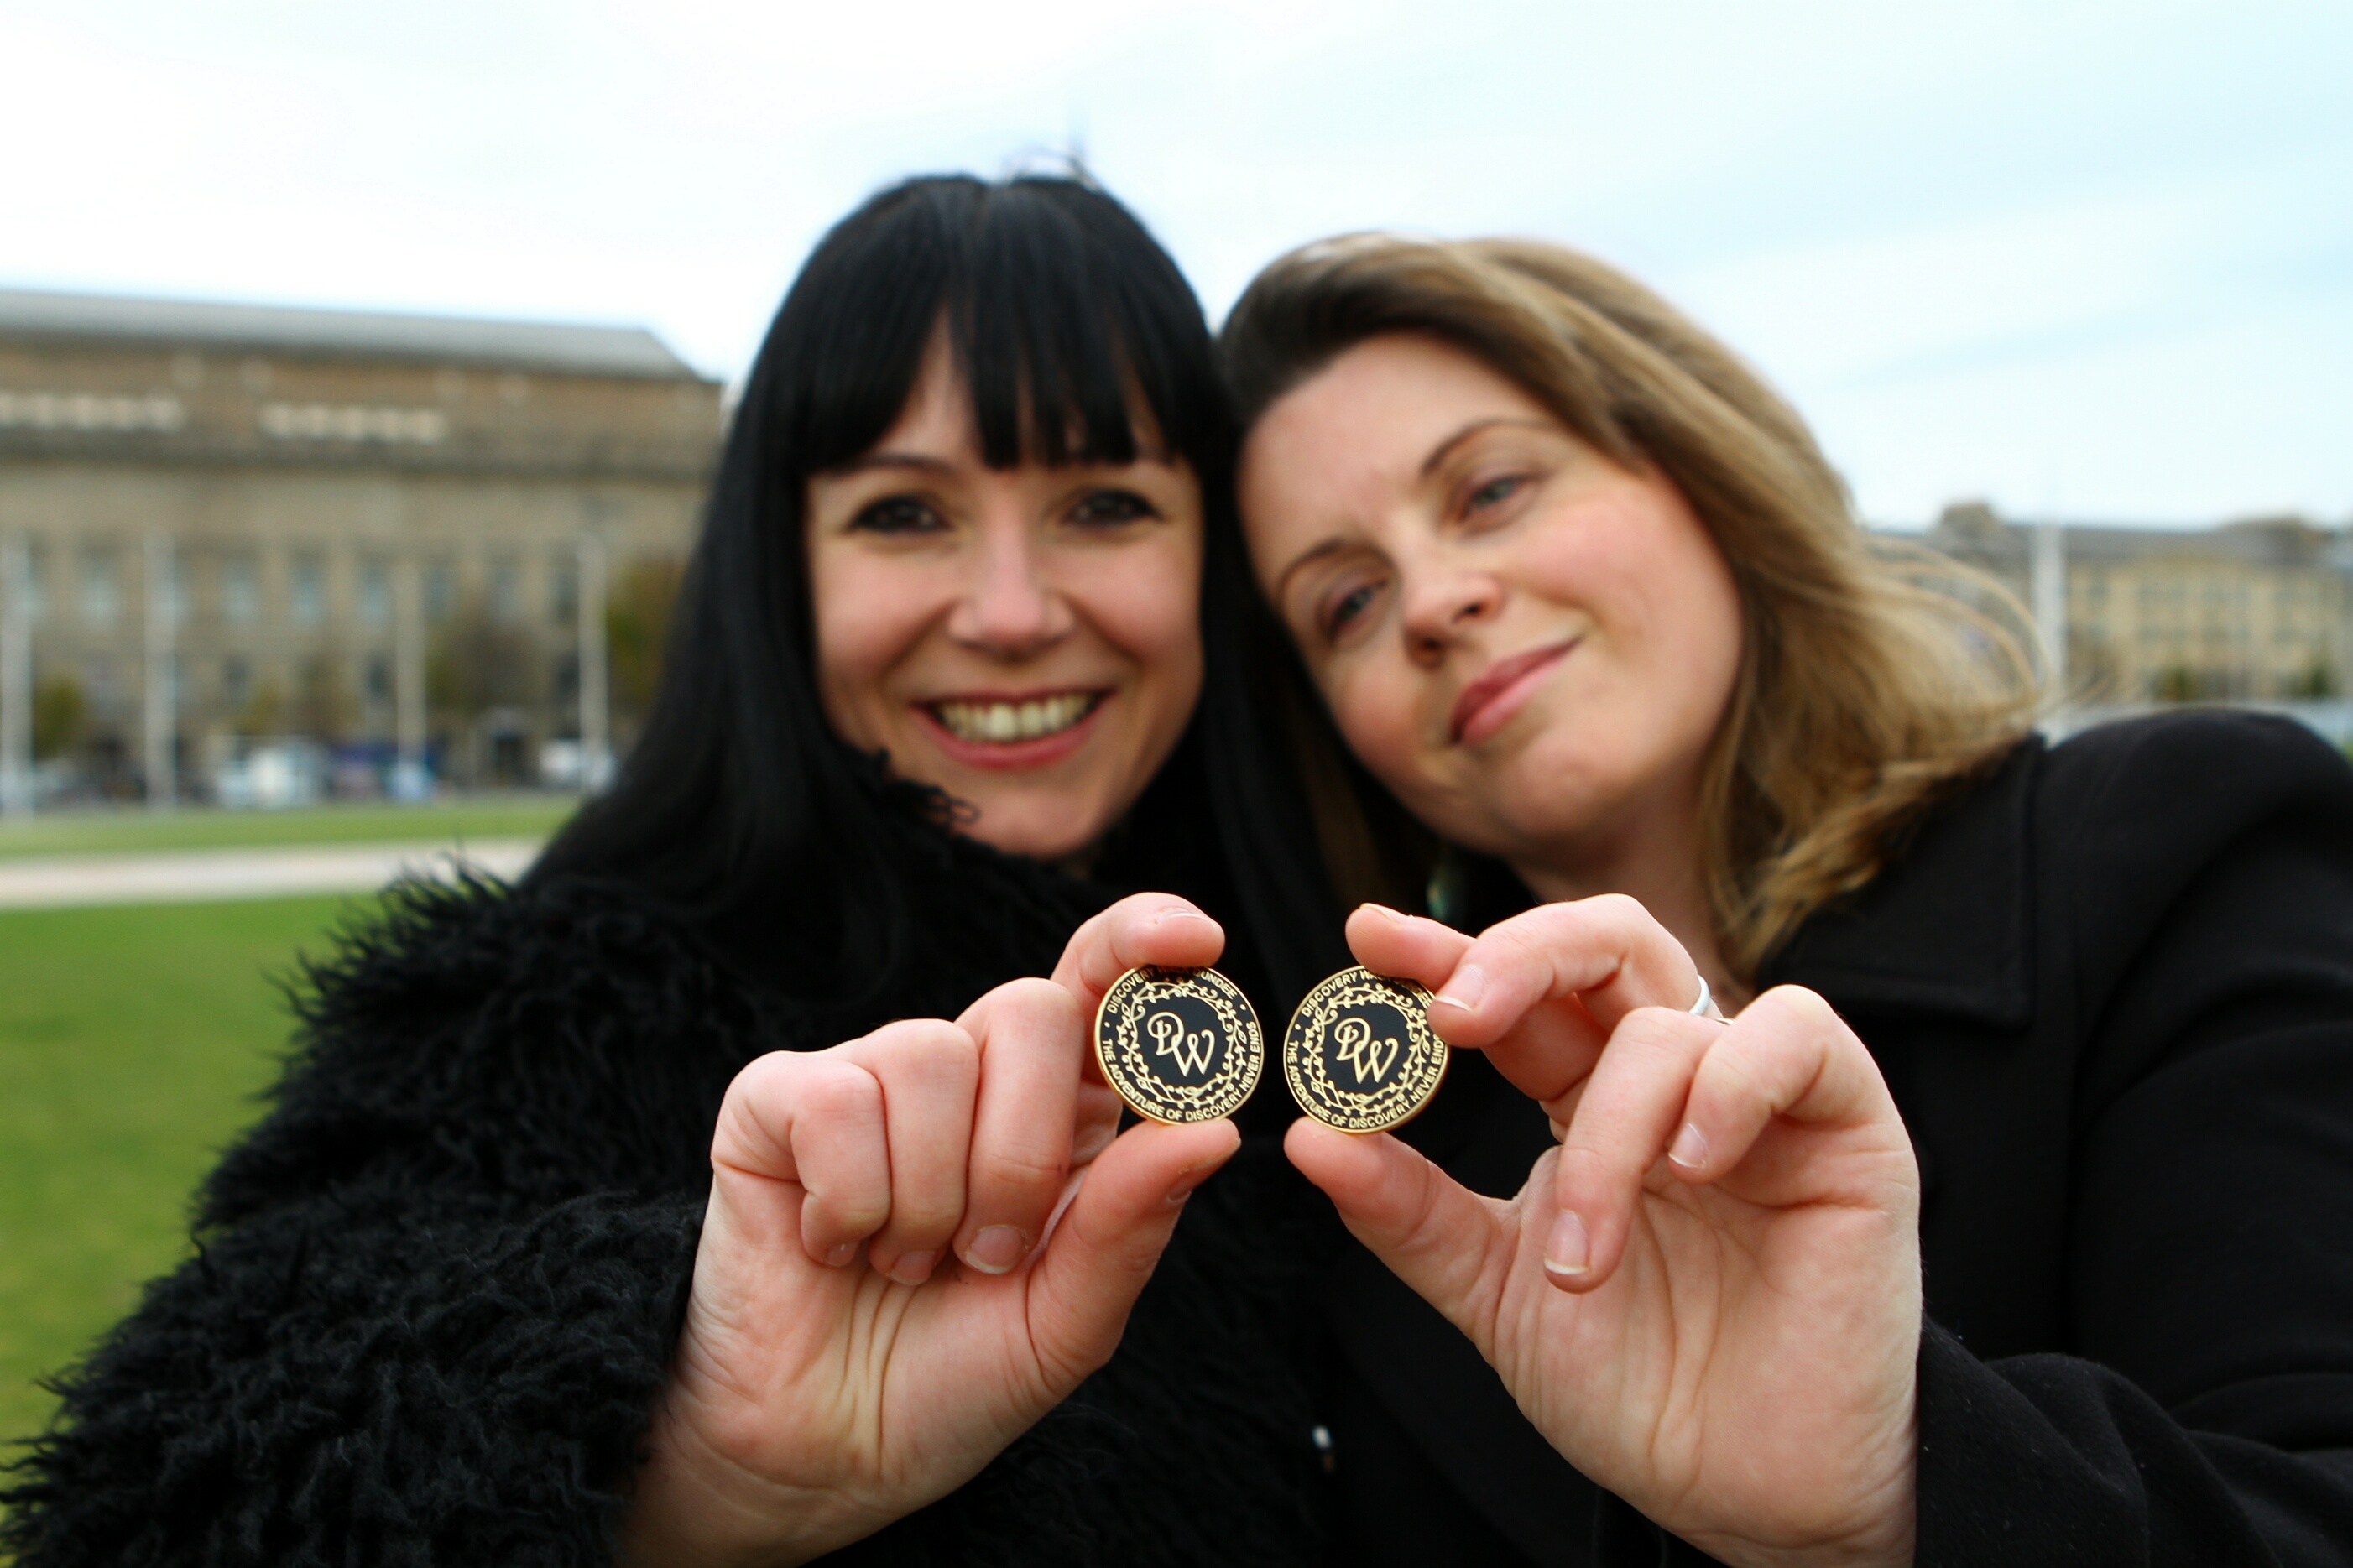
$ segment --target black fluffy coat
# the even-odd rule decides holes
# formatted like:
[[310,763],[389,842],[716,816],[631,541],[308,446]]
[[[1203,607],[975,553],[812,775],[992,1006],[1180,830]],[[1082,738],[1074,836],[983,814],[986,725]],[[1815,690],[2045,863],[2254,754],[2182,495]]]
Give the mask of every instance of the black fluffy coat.
[[[897,1016],[949,1016],[1008,977],[1049,972],[1070,931],[1104,896],[972,846],[931,834],[911,866],[919,929],[901,980],[881,1001],[830,1008],[786,1000],[620,883],[405,889],[382,922],[350,933],[298,996],[303,1034],[269,1114],[227,1158],[200,1194],[195,1258],[149,1288],[142,1304],[64,1384],[63,1421],[20,1466],[7,1539],[24,1568],[102,1563],[605,1563],[681,1318],[707,1189],[709,1141],[724,1088],[743,1064],[769,1050],[826,1047]],[[1230,1168],[1196,1194],[1113,1363],[959,1492],[842,1554],[844,1560],[899,1563],[1295,1563],[1316,1555],[1307,1403],[1284,1310],[1302,1249],[1276,1216],[1308,1212],[1277,1148],[1253,1138]]]

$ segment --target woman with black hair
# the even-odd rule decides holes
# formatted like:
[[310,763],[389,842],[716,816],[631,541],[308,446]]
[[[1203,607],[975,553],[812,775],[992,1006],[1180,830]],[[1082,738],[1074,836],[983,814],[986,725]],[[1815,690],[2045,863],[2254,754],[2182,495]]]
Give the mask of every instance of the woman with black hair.
[[[196,1214],[197,1248],[65,1384],[62,1418],[19,1465],[4,1540],[23,1563],[610,1562],[797,1561],[855,1542],[890,1561],[1296,1561],[1312,1552],[1309,1420],[1280,1310],[1301,1248],[1277,1232],[1295,1184],[1257,1138],[1225,1183],[1187,1203],[1240,1142],[1231,1123],[1116,1131],[1116,1104],[1078,1070],[1083,1010],[1125,965],[1218,961],[1233,895],[1211,832],[1198,700],[1238,684],[1204,647],[1235,571],[1203,511],[1225,504],[1229,434],[1200,310],[1174,265],[1123,207],[1078,180],[919,179],[878,195],[825,237],[785,300],[733,420],[651,723],[612,793],[586,805],[519,887],[409,888],[308,976],[301,1045],[266,1117],[206,1182]],[[1219,962],[1261,991],[1269,970],[1246,948]]]

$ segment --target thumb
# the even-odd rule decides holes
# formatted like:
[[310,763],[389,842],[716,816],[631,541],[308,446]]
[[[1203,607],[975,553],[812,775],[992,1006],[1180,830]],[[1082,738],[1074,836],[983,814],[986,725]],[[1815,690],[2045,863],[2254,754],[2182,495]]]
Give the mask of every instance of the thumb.
[[1118,1343],[1128,1312],[1157,1264],[1190,1193],[1225,1163],[1240,1145],[1240,1134],[1231,1121],[1181,1125],[1145,1124],[1126,1131],[1088,1166],[1029,1276],[1028,1310],[1034,1347],[1049,1378],[1064,1393],[1108,1359]]
[[1471,1193],[1413,1149],[1391,1136],[1351,1134],[1303,1117],[1286,1133],[1285,1151],[1294,1166],[1332,1199],[1348,1230],[1407,1284],[1486,1352],[1492,1340],[1489,1328],[1512,1258],[1511,1205]]

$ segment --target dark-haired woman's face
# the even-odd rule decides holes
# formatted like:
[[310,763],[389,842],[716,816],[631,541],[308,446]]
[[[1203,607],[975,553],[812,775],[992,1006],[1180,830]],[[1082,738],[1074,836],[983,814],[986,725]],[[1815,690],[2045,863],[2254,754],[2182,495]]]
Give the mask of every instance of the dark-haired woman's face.
[[1240,491],[1252,563],[1352,750],[1410,811],[1451,840],[1528,867],[1600,856],[1643,836],[1647,818],[1694,810],[1704,758],[1736,681],[1744,642],[1739,601],[1729,566],[1679,491],[1662,474],[1621,468],[1572,435],[1541,403],[1471,355],[1421,337],[1389,336],[1357,345],[1275,403],[1249,435]]
[[887,751],[894,773],[939,786],[975,809],[971,835],[1004,850],[1052,859],[1085,850],[1133,804],[1172,751],[1199,695],[1202,664],[1198,610],[1203,534],[1200,487],[1186,464],[1148,456],[1134,464],[989,468],[982,461],[967,396],[943,348],[934,348],[898,422],[860,460],[810,480],[807,532],[821,701],[834,731],[860,749]]

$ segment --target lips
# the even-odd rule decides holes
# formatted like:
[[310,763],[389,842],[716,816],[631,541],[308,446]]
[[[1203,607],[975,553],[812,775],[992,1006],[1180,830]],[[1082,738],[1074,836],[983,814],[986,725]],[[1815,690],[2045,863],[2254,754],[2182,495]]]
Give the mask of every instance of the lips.
[[1474,743],[1499,730],[1525,703],[1549,668],[1575,648],[1582,637],[1574,638],[1500,659],[1461,690],[1450,719],[1449,739],[1455,743]]
[[1006,743],[1038,740],[1068,730],[1084,719],[1103,695],[1098,691],[1071,691],[1020,698],[970,697],[944,700],[925,705],[943,727],[964,742]]
[[1018,693],[968,692],[912,704],[918,721],[943,752],[963,764],[991,770],[1018,770],[1048,765],[1071,754],[1084,744],[1114,693],[1109,689],[1067,689]]

